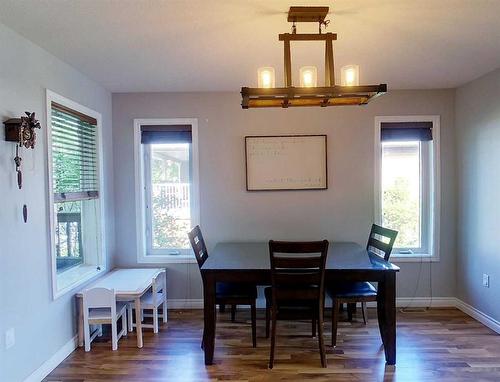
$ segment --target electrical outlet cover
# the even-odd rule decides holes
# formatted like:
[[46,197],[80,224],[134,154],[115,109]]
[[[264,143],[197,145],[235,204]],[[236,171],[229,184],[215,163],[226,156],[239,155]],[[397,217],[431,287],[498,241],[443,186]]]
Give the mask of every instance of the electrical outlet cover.
[[489,288],[489,275],[487,274],[483,274],[483,282],[482,280],[483,287]]

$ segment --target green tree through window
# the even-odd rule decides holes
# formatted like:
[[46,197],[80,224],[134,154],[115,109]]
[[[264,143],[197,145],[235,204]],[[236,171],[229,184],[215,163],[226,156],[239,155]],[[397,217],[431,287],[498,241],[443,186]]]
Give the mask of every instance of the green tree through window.
[[383,195],[383,226],[390,227],[399,231],[395,247],[400,248],[414,248],[420,246],[420,239],[419,202],[418,198],[412,196],[409,182],[407,178],[401,177],[397,177],[390,188],[384,190]]

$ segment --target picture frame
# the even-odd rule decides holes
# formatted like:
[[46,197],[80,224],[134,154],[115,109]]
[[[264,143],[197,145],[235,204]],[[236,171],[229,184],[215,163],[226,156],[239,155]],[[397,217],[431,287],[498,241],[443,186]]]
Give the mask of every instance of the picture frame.
[[267,135],[245,136],[245,155],[246,191],[282,191],[305,190],[328,190],[327,135],[323,134],[297,134],[295,135]]

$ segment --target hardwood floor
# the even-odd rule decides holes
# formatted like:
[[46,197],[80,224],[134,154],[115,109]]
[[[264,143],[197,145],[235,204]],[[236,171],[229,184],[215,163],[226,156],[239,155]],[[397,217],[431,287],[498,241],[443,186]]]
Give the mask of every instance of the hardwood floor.
[[[200,344],[202,329],[202,311],[198,310],[169,312],[169,323],[162,326],[159,335],[153,335],[151,330],[145,330],[143,349],[137,349],[135,336],[131,332],[126,339],[120,340],[118,350],[113,353],[108,340],[92,344],[92,352],[86,353],[80,347],[44,380],[48,382],[63,381],[125,381],[129,382],[168,381],[313,381],[437,381],[441,382],[474,381],[500,381],[500,336],[456,309],[434,309],[423,312],[398,312],[397,364],[394,368],[386,366],[376,319],[376,311],[369,309],[369,326],[363,326],[360,314],[350,323],[340,320],[339,325],[337,348],[328,347],[328,369],[321,369],[317,340],[310,337],[311,324],[307,322],[279,322],[275,365],[273,371],[267,368],[269,356],[269,341],[264,338],[265,331],[263,311],[258,311],[257,348],[252,348],[250,321],[250,310],[238,311],[235,323],[231,323],[229,309],[223,314],[218,314],[215,356],[215,364],[208,367],[204,365]],[[325,328],[325,342],[330,343],[330,324],[327,317]]]

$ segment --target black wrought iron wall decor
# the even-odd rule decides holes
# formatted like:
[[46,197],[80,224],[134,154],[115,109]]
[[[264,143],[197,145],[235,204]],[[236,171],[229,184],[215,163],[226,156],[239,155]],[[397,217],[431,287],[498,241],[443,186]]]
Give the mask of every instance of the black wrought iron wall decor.
[[[36,133],[35,129],[40,129],[41,127],[40,123],[35,117],[35,112],[25,112],[26,116],[22,116],[19,118],[11,118],[4,122],[5,128],[5,141],[16,142],[16,155],[13,160],[14,160],[17,177],[18,188],[21,189],[23,183],[22,168],[21,170],[22,159],[20,155],[20,149],[25,148],[29,148],[34,149],[36,141]],[[27,222],[27,209],[26,205],[23,205],[23,220]]]

